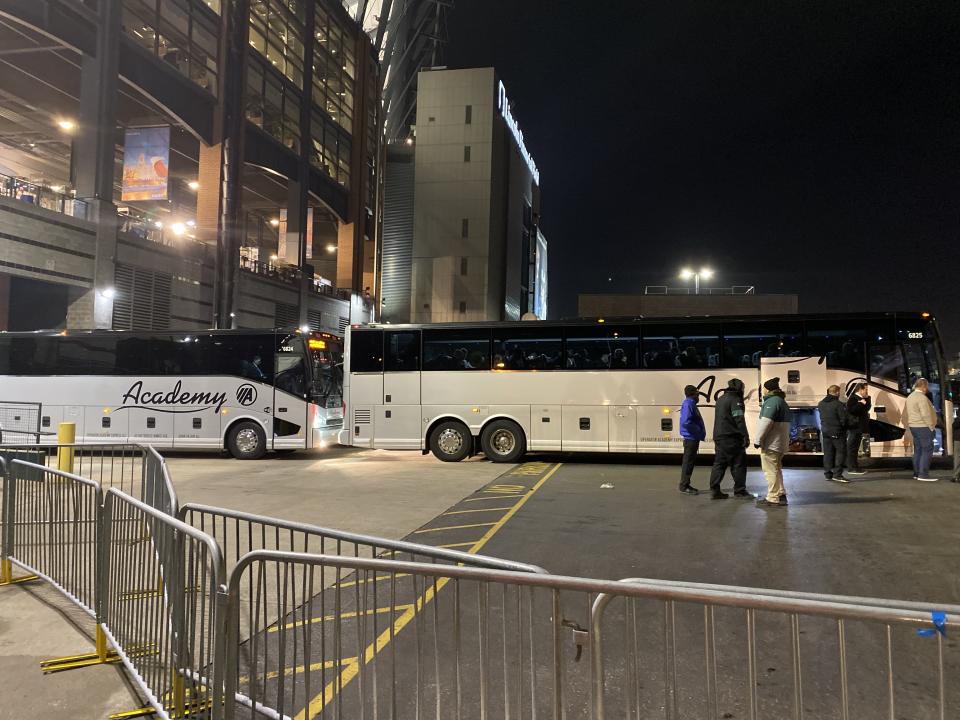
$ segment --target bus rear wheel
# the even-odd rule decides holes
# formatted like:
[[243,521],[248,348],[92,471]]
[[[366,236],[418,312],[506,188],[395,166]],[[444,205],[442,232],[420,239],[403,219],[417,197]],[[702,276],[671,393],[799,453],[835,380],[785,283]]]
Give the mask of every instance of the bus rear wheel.
[[439,460],[447,462],[455,462],[463,460],[471,452],[473,439],[468,427],[459,421],[452,420],[442,422],[435,427],[431,433],[429,443],[431,451]]
[[266,436],[260,424],[250,421],[242,421],[231,427],[227,439],[227,448],[234,458],[244,460],[260,459],[266,454]]
[[503,419],[494,421],[485,427],[481,435],[481,448],[488,459],[494,462],[512,463],[518,461],[524,454],[526,450],[525,435],[518,424],[510,420]]

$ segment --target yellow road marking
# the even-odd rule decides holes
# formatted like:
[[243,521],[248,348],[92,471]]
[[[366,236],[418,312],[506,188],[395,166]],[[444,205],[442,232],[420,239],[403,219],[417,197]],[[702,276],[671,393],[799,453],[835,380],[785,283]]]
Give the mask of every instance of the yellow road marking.
[[[310,672],[325,669],[332,669],[337,665],[336,661],[329,660],[311,664],[309,667]],[[291,676],[304,672],[307,668],[302,665],[290,668],[284,668],[283,676]],[[349,657],[347,658],[342,658],[339,664],[341,666],[346,666],[357,661],[357,657]],[[272,680],[280,677],[281,673],[278,671],[271,671],[266,674],[266,680]],[[238,685],[248,682],[250,678],[247,676],[240,676],[238,679]],[[258,675],[257,680],[263,676]]]
[[472,513],[488,512],[497,511],[506,511],[512,509],[509,507],[497,507],[493,508],[486,508],[467,510],[449,511],[441,514],[445,516],[448,515],[452,515]]
[[522,493],[512,493],[514,494],[506,495],[492,496],[484,497],[472,498],[461,501],[463,502],[473,502],[490,500],[507,499],[517,498],[522,497]]
[[[385,629],[374,642],[367,646],[363,655],[363,665],[368,664],[385,647],[391,642],[392,637],[396,635],[413,620],[418,612],[424,608],[449,581],[449,578],[440,578],[435,580],[425,592],[394,621],[392,628]],[[360,668],[360,659],[358,658],[352,663],[348,664],[344,670],[324,688],[323,692],[314,697],[306,708],[295,715],[293,720],[314,720],[330,702],[336,693],[344,687],[358,675]],[[558,463],[522,496],[520,501],[486,532],[484,536],[470,547],[469,554],[476,554],[505,524],[548,479],[561,467],[562,463]]]
[[419,534],[445,531],[450,530],[464,529],[471,528],[492,526],[496,523],[490,522],[485,523],[465,524],[463,525],[447,526],[435,528],[428,528],[415,531],[411,534]]
[[330,588],[338,587],[342,588],[347,587],[352,587],[359,584],[370,583],[376,581],[390,580],[392,578],[401,578],[408,577],[409,573],[398,573],[394,575],[387,575],[377,576],[373,578],[354,581],[347,581],[339,583],[334,583]]
[[483,490],[481,492],[488,493],[521,494],[528,489],[524,485],[506,484],[497,484]]
[[[337,615],[327,615],[322,617],[312,618],[308,621],[297,621],[284,625],[282,629],[292,629],[314,623],[319,623],[336,620]],[[369,616],[375,613],[380,614],[396,612],[407,609],[408,605],[399,604],[391,608],[389,607],[377,608],[370,610],[363,610],[362,616]],[[354,611],[339,614],[340,619],[348,619],[358,617],[358,613]],[[274,633],[279,632],[280,627],[274,625],[268,628],[268,632]]]
[[448,548],[467,547],[471,547],[474,543],[474,541],[470,541],[466,542],[436,545],[437,548]]

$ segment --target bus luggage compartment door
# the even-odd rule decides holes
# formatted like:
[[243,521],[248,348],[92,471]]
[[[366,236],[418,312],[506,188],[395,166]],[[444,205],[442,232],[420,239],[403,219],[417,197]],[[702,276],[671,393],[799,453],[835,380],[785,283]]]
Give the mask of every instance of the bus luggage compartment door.
[[562,450],[567,451],[592,451],[605,452],[609,451],[608,432],[608,406],[563,406],[562,411]]
[[558,451],[562,449],[561,441],[562,433],[561,406],[557,405],[544,406],[532,405],[531,410],[531,419],[529,449],[537,451]]
[[637,452],[637,414],[633,406],[610,406],[609,411],[609,452]]

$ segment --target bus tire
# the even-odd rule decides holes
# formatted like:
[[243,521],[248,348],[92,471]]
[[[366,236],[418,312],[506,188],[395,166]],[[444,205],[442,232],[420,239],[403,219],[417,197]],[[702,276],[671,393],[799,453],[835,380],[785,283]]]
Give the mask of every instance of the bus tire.
[[481,437],[481,446],[486,457],[493,462],[512,463],[517,461],[526,453],[526,441],[522,428],[516,423],[507,419],[499,419],[488,424],[483,430]]
[[234,458],[244,460],[261,459],[265,454],[267,449],[266,437],[262,428],[258,423],[251,421],[241,421],[230,427],[227,438],[227,448]]
[[432,430],[429,440],[430,449],[434,456],[443,462],[458,462],[467,457],[471,452],[473,439],[469,429],[461,422],[454,420],[448,420],[440,423]]

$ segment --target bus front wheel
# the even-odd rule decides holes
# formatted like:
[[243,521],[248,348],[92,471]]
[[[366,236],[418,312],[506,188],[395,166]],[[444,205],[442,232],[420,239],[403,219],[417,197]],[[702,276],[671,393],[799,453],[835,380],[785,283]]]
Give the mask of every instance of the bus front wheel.
[[488,459],[494,462],[512,463],[518,461],[526,451],[525,437],[521,427],[511,420],[502,419],[493,421],[484,428],[481,437],[481,448]]
[[227,448],[234,458],[245,460],[260,459],[266,454],[266,436],[261,426],[255,422],[243,421],[232,426],[227,436]]
[[473,438],[468,428],[462,423],[458,421],[444,421],[437,425],[430,434],[430,448],[435,457],[442,461],[449,462],[455,462],[463,460],[471,451]]

